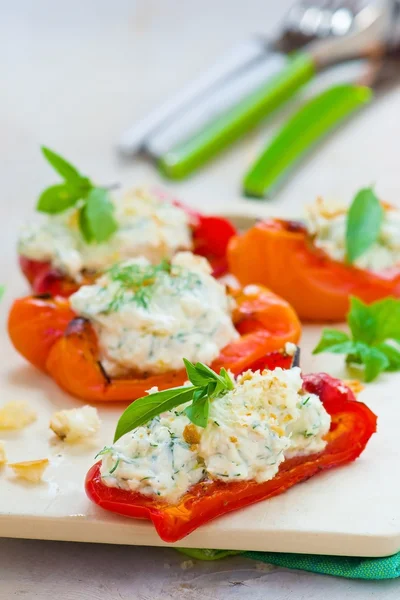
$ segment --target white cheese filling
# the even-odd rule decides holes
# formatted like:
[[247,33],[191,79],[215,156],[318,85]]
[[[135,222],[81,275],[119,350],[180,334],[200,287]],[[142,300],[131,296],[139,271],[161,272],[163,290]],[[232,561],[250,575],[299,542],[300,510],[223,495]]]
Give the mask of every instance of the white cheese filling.
[[[123,263],[96,281],[95,285],[81,287],[70,299],[72,308],[78,315],[88,318],[92,323],[98,336],[102,364],[109,375],[120,376],[133,371],[156,373],[182,369],[182,358],[186,357],[193,362],[199,361],[209,364],[219,355],[221,349],[239,336],[231,319],[232,302],[224,286],[211,276],[211,269],[207,260],[187,252],[179,253],[172,259],[170,271],[153,269],[154,277],[151,284],[141,286],[136,290],[126,284],[134,277],[149,273],[149,263],[144,259],[136,259]],[[112,279],[115,271],[119,280]]]
[[164,413],[147,424],[122,437],[117,443],[103,451],[101,469],[102,479],[105,485],[133,491],[149,496],[157,496],[166,501],[174,503],[194,484],[202,480],[217,479],[224,481],[254,480],[260,483],[272,479],[278,471],[280,464],[289,457],[319,452],[327,445],[324,438],[330,427],[330,417],[317,396],[303,391],[300,368],[296,367],[289,370],[277,368],[273,371],[248,372],[238,378],[233,390],[223,396],[212,401],[207,427],[203,429],[193,425],[183,412],[185,406]]
[[[346,230],[347,208],[340,205],[327,205],[320,197],[315,203],[307,208],[307,229],[313,237],[313,243],[336,261],[345,262],[346,256]],[[394,267],[400,263],[400,211],[395,209],[384,209],[384,216],[378,240],[363,254],[354,262],[355,266],[361,269],[379,272],[383,269]]]
[[143,256],[154,264],[171,257],[179,250],[192,249],[192,239],[188,216],[184,210],[142,189],[129,192],[121,201],[115,201],[115,217],[119,228],[108,241],[100,244],[87,244],[79,232],[76,208],[57,215],[47,216],[43,222],[28,224],[22,229],[18,242],[18,252],[25,257],[40,261],[49,261],[56,268],[79,282],[82,270],[103,270],[121,260]]

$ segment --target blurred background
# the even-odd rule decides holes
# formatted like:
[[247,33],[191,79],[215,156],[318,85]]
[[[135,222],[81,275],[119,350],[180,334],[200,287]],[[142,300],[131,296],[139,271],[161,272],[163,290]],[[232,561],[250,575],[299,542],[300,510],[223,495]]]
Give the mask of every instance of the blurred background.
[[293,2],[289,0],[202,0],[84,0],[70,0],[66,4],[49,0],[20,0],[2,4],[0,11],[0,54],[2,58],[3,92],[0,96],[1,139],[0,172],[3,189],[1,216],[10,224],[4,234],[15,236],[15,228],[21,222],[23,209],[32,210],[39,191],[51,182],[52,176],[39,151],[40,143],[51,147],[102,183],[119,182],[125,187],[134,184],[156,183],[174,191],[186,201],[204,208],[281,213],[288,210],[301,213],[301,206],[319,194],[332,198],[350,199],[361,186],[375,184],[383,199],[396,203],[399,193],[400,117],[400,87],[395,87],[357,115],[319,146],[271,201],[257,202],[242,199],[240,191],[243,174],[285,117],[313,90],[314,83],[299,94],[281,111],[191,177],[181,182],[164,181],[153,166],[142,160],[120,160],[115,147],[122,132],[212,64],[214,60],[250,34],[257,33],[272,37]]

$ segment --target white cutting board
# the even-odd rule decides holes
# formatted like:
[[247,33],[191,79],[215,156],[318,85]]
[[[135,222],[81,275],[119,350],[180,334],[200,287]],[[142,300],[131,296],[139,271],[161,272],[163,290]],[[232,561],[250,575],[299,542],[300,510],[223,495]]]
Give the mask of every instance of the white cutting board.
[[[378,429],[362,456],[354,463],[317,476],[277,497],[218,519],[199,529],[175,545],[185,547],[254,550],[364,556],[385,556],[400,551],[400,479],[398,475],[400,460],[399,430],[400,410],[400,374],[382,375],[377,383],[370,384],[360,397],[378,416]],[[37,410],[38,420],[23,430],[15,432],[0,431],[0,439],[5,441],[9,462],[49,457],[51,463],[41,484],[24,483],[14,478],[10,468],[0,470],[0,536],[9,537],[140,545],[164,545],[149,522],[126,519],[101,510],[86,498],[83,487],[84,477],[98,450],[111,441],[117,419],[123,407],[99,407],[102,425],[99,437],[94,443],[72,446],[56,441],[48,427],[50,417],[56,410],[81,406],[81,402],[64,393],[48,378],[26,363],[13,349],[5,331],[7,314],[13,298],[27,292],[26,285],[16,270],[11,248],[7,248],[6,294],[1,304],[0,361],[1,405],[10,400],[24,400]],[[335,376],[350,376],[342,370],[343,358],[330,355],[312,357],[310,353],[320,335],[321,326],[306,326],[303,333],[302,346],[302,366],[305,372],[326,371]]]

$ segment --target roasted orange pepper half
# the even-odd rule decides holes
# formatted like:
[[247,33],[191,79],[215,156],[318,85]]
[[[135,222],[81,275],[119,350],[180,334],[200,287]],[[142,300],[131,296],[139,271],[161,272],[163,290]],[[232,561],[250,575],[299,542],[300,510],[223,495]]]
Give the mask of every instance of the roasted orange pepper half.
[[314,246],[306,230],[300,223],[275,219],[271,219],[258,223],[243,235],[235,236],[230,240],[228,248],[228,262],[230,271],[238,278],[241,284],[256,283],[265,285],[290,302],[297,312],[300,318],[309,321],[339,321],[344,320],[349,308],[349,296],[356,296],[368,303],[389,296],[400,296],[400,268],[384,270],[379,274],[334,261],[322,251]]
[[355,399],[353,392],[340,381],[325,374],[314,374],[304,376],[304,387],[306,391],[317,394],[331,417],[331,428],[326,437],[327,445],[322,452],[305,456],[299,456],[286,460],[282,463],[276,476],[272,479],[263,483],[253,481],[231,482],[225,483],[217,480],[197,483],[174,505],[137,493],[105,486],[102,482],[100,474],[100,463],[96,463],[89,471],[86,478],[86,492],[89,498],[103,509],[130,517],[151,520],[162,540],[171,543],[178,541],[202,525],[219,516],[269,498],[284,492],[297,483],[301,482],[322,471],[354,461],[362,452],[371,436],[376,430],[376,417],[368,407]]
[[[202,215],[175,201],[190,217],[193,240],[194,253],[206,257],[210,262],[215,278],[227,272],[227,264],[226,251],[229,240],[237,232],[231,222],[223,217]],[[23,256],[19,256],[19,262],[21,270],[30,284],[34,293],[38,294],[49,293],[53,296],[61,296],[68,297],[82,285],[94,283],[97,273],[84,272],[80,284],[75,281],[55,268],[48,262],[33,260]]]
[[[97,336],[89,321],[76,317],[69,307],[68,300],[60,297],[40,296],[30,296],[16,301],[11,308],[8,327],[10,337],[17,351],[30,362],[50,375],[66,391],[79,398],[89,401],[130,401],[143,396],[150,387],[157,386],[161,389],[182,385],[187,379],[186,370],[162,373],[156,375],[134,372],[127,378],[109,378],[102,367],[100,360]],[[236,300],[236,308],[232,317],[241,337],[224,347],[211,367],[217,370],[224,367],[238,374],[266,355],[283,349],[286,342],[298,342],[301,332],[299,320],[289,304],[262,286],[249,286],[233,293]],[[285,355],[280,353],[282,366],[289,366]],[[271,364],[281,364],[277,356],[271,356]]]

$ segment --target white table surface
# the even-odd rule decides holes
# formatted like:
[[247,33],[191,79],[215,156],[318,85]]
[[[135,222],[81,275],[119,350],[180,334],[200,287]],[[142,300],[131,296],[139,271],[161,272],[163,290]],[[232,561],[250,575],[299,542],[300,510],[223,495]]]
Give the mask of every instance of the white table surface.
[[[42,143],[56,149],[101,183],[120,181],[124,184],[161,183],[156,171],[144,162],[120,163],[113,149],[120,132],[220,54],[248,33],[270,31],[292,2],[288,0],[201,0],[71,0],[62,3],[51,0],[22,0],[0,4],[0,48],[2,80],[0,99],[0,163],[2,236],[15,238],[16,228],[24,218],[24,207],[32,205],[38,192],[49,183],[50,174],[37,148]],[[287,600],[397,599],[400,591],[399,581],[377,582],[350,581],[275,568],[261,570],[257,564],[237,557],[216,563],[186,563],[174,550],[2,539],[0,543],[0,600],[13,598],[68,599],[204,599],[242,598]],[[313,199],[318,194],[349,199],[358,187],[373,183],[384,198],[395,203],[399,199],[400,112],[400,88],[391,91],[320,147],[273,201],[259,205],[239,199],[240,177],[282,117],[276,118],[188,181],[163,184],[189,202],[210,209],[225,208],[279,212],[281,205],[300,213],[302,203]]]

